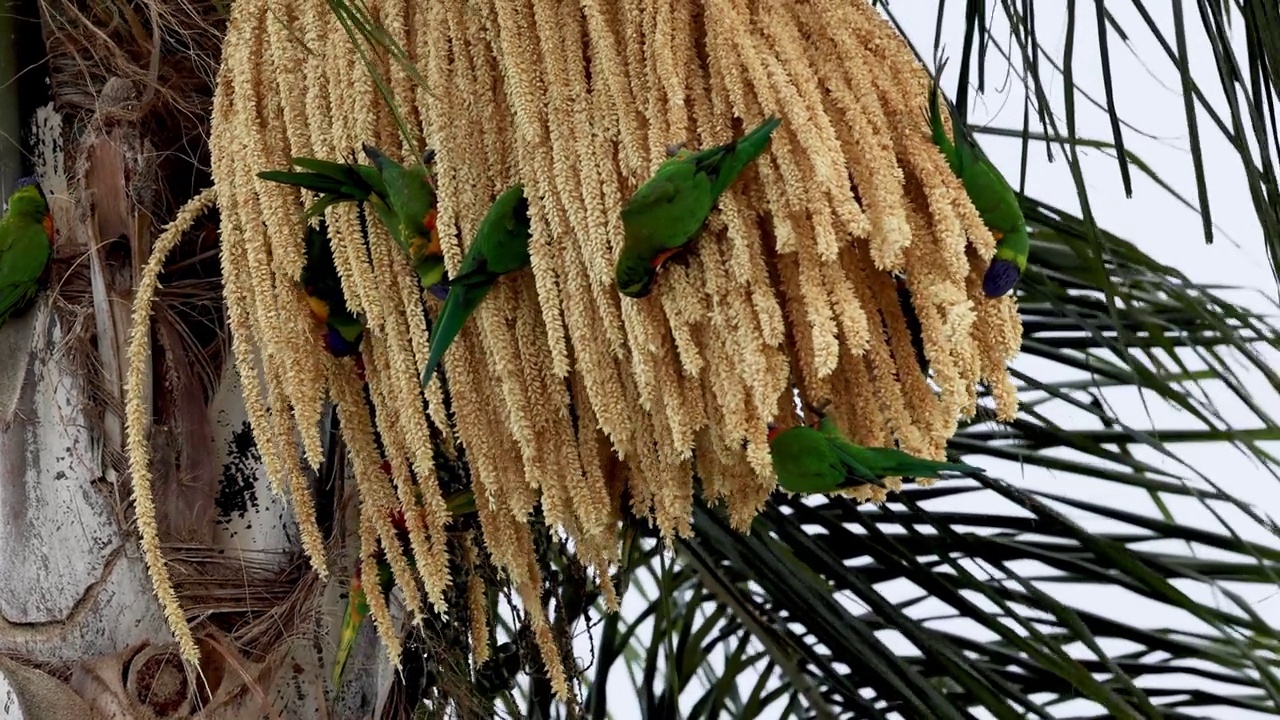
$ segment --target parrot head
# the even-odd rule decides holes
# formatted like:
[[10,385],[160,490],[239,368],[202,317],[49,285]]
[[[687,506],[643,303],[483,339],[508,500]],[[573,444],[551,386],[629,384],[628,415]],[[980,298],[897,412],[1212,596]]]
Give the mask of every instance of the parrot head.
[[1016,284],[1020,278],[1023,269],[1015,259],[997,257],[991,263],[983,277],[983,292],[988,297],[1001,297],[1010,291]]
[[18,180],[15,184],[15,188],[8,200],[7,214],[24,217],[35,218],[43,218],[49,214],[49,208],[46,198],[36,176],[31,176]]
[[657,267],[632,254],[626,253],[624,249],[624,255],[619,259],[615,273],[616,284],[622,294],[634,298],[644,298],[650,294],[656,275]]
[[447,298],[449,290],[447,283],[442,281],[431,285],[428,289],[431,294],[439,300],[443,301]]
[[362,335],[357,337],[354,341],[347,340],[336,328],[327,326],[322,339],[322,343],[326,351],[327,351],[335,357],[347,357],[353,355],[358,351]]

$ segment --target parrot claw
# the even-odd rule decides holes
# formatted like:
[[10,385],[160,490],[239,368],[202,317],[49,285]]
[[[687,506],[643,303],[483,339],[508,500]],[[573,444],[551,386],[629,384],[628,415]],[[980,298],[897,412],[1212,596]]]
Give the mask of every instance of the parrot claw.
[[429,166],[433,164],[437,152],[433,149],[428,148],[428,149],[424,151],[421,157],[423,165]]
[[686,142],[682,141],[681,142],[673,143],[666,146],[666,153],[668,157],[674,157],[684,149],[685,143]]

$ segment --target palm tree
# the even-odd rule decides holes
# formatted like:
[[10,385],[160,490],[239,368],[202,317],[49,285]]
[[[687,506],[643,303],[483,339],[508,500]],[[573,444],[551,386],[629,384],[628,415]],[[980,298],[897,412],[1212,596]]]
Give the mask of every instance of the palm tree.
[[[1050,144],[1073,172],[1081,212],[1071,212],[1030,193],[1021,197],[1033,240],[1033,268],[1018,287],[1026,361],[1013,365],[1024,407],[1014,423],[997,423],[985,409],[952,440],[950,450],[990,473],[897,493],[881,506],[858,506],[843,498],[774,497],[746,534],[733,531],[715,508],[696,507],[692,535],[665,553],[654,536],[639,537],[628,560],[632,581],[620,614],[602,613],[597,594],[568,603],[569,573],[551,585],[584,662],[578,708],[557,702],[536,660],[513,692],[498,692],[498,707],[512,717],[630,717],[637,702],[644,717],[756,717],[765,711],[789,717],[1226,717],[1229,711],[1280,711],[1279,636],[1254,598],[1280,581],[1274,524],[1192,463],[1205,443],[1234,447],[1275,477],[1276,464],[1263,443],[1280,439],[1280,427],[1269,415],[1280,381],[1266,356],[1280,346],[1280,332],[1265,314],[1226,299],[1228,289],[1202,285],[1094,224],[1079,155],[1086,149],[1111,149],[1124,180],[1149,168],[1123,144],[1133,130],[1115,105],[1109,56],[1139,31],[1151,34],[1181,73],[1199,208],[1207,234],[1213,226],[1202,149],[1206,135],[1222,136],[1236,152],[1272,259],[1279,244],[1273,103],[1280,56],[1280,17],[1266,2],[1197,3],[1194,18],[1175,2],[1172,32],[1133,0],[1134,26],[1119,24],[1116,5],[1067,3],[1067,52],[1055,58],[1029,2],[970,2],[938,6],[938,23],[963,23],[964,43],[957,49],[959,88],[980,87],[1010,68],[1031,98],[1025,128],[1001,131],[1023,138],[1024,157]],[[282,685],[265,662],[287,620],[319,587],[286,534],[259,533],[258,546],[294,548],[219,565],[217,548],[239,543],[186,517],[227,518],[250,506],[229,484],[252,488],[259,472],[224,349],[211,232],[192,233],[169,259],[153,343],[158,346],[154,405],[171,450],[157,461],[189,471],[203,432],[240,451],[216,467],[167,486],[173,515],[164,526],[169,550],[189,617],[207,618],[238,642],[202,639],[202,651],[249,697]],[[124,1],[77,14],[49,0],[42,15],[54,56],[55,96],[74,117],[126,123],[125,156],[136,162],[160,153],[166,183],[127,195],[136,212],[126,251],[111,245],[60,302],[94,309],[95,349],[116,380],[90,383],[105,410],[92,415],[95,431],[108,439],[103,476],[113,475],[110,453],[128,317],[112,314],[103,296],[132,297],[131,284],[100,268],[144,265],[153,233],[142,215],[167,218],[208,179],[202,134],[212,88],[206,62],[222,31],[223,8],[182,3],[148,5],[149,10],[197,9],[193,15],[138,13]],[[81,696],[157,697],[137,686],[156,653],[126,646],[165,637],[138,560],[122,552],[118,567],[133,567],[131,597],[145,607],[134,632],[113,632],[81,645],[62,639],[4,647],[47,659],[114,653],[106,664],[77,666]],[[1077,138],[1072,100],[1058,118],[1045,113],[1054,67],[1073,88],[1072,34],[1087,24],[1100,36],[1105,95],[1073,97],[1103,107],[1114,122],[1110,141]],[[1138,424],[1115,405],[1134,395],[1155,412],[1173,407],[1196,428]],[[113,75],[133,82],[135,95],[110,108],[93,101]],[[1197,18],[1213,45],[1212,65],[1198,59],[1185,31]],[[127,509],[94,504],[101,536],[115,538],[105,517],[128,527]],[[298,689],[325,675],[314,652],[293,681]],[[1231,101],[1213,103],[1196,79],[1214,73]],[[215,406],[215,427],[183,425],[195,406]],[[1209,391],[1230,394],[1246,411],[1226,415]],[[919,3],[884,3],[887,15],[922,12]],[[431,627],[419,642],[459,641],[444,628]],[[1053,487],[1023,479],[1032,468],[1052,472]],[[74,73],[88,67],[93,93],[78,92]],[[336,528],[344,510],[337,501],[320,523]],[[369,670],[364,685],[385,690],[390,678]],[[262,489],[258,519],[278,511]],[[973,101],[966,91],[953,98],[962,116]],[[119,607],[104,603],[88,613],[110,618]],[[469,714],[463,689],[444,693]],[[537,540],[550,556],[558,543],[545,535]],[[30,401],[37,417],[59,410]],[[230,698],[215,676],[210,694]],[[260,717],[260,705],[247,703],[245,717]],[[993,13],[1015,31],[995,31]],[[345,585],[331,582],[330,604]],[[1203,520],[1182,520],[1192,507]],[[939,48],[916,47],[926,59]],[[105,37],[123,51],[106,52]],[[321,702],[313,686],[305,702]]]
[[[1172,19],[1136,0],[1131,4],[1067,3],[1065,56],[1048,49],[1059,38],[1034,13],[1064,12],[1045,3],[937,3],[937,34],[920,55],[937,54],[941,36],[965,38],[960,48],[958,112],[975,103],[970,94],[1010,82],[1028,98],[1021,129],[972,126],[981,135],[1022,137],[1023,164],[1048,144],[1072,172],[1083,214],[1064,211],[1029,193],[1021,197],[1033,238],[1033,271],[1019,288],[1027,363],[1014,362],[1024,408],[1016,422],[1003,424],[981,414],[957,434],[950,447],[970,463],[1007,471],[927,488],[910,487],[880,507],[856,507],[846,500],[779,499],[741,536],[705,508],[697,512],[694,537],[667,557],[650,545],[635,611],[602,620],[587,677],[587,714],[602,718],[636,694],[645,717],[718,717],[755,717],[765,708],[781,717],[1248,717],[1274,714],[1279,704],[1274,616],[1263,608],[1278,571],[1274,521],[1222,487],[1234,483],[1198,469],[1193,461],[1206,443],[1235,448],[1256,463],[1258,483],[1277,473],[1264,442],[1280,438],[1272,413],[1278,379],[1268,358],[1278,343],[1266,300],[1263,314],[1223,298],[1223,288],[1203,286],[1093,223],[1080,154],[1101,148],[1117,160],[1127,193],[1134,168],[1176,193],[1123,143],[1142,131],[1115,107],[1111,60],[1135,42],[1158,43],[1181,76],[1199,208],[1208,238],[1212,227],[1202,146],[1220,134],[1237,154],[1270,258],[1276,257],[1275,52],[1268,39],[1280,18],[1262,3],[1196,4],[1213,63],[1186,40],[1189,9],[1174,2]],[[1076,108],[1088,103],[1108,112],[1114,134],[1108,143],[1076,136]],[[1072,36],[1088,27],[1102,51],[1101,84],[1092,66],[1073,72]],[[1123,406],[1135,398],[1163,420],[1174,407],[1199,429],[1135,425]],[[886,16],[923,25],[921,4],[885,2]],[[1249,412],[1226,418],[1210,391],[1244,400]],[[1073,84],[1085,74],[1106,93],[1096,98]],[[1064,114],[1046,113],[1053,91],[1066,94]],[[1195,79],[1216,74],[1222,88],[1204,88]],[[1193,506],[1202,521],[1183,520]],[[1126,504],[1091,499],[1125,497]]]

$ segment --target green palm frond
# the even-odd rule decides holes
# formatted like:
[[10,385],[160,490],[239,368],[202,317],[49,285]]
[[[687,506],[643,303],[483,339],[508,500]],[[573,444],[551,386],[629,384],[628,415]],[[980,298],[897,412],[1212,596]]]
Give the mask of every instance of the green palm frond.
[[[1244,527],[1274,532],[1272,523],[1191,465],[1182,449],[1192,443],[1230,442],[1274,474],[1275,462],[1260,443],[1280,439],[1264,399],[1244,387],[1246,371],[1280,389],[1262,349],[1280,348],[1280,332],[1270,321],[1197,285],[1115,236],[1102,232],[1104,264],[1117,289],[1114,319],[1094,281],[1082,219],[1028,199],[1037,263],[1019,290],[1025,326],[1024,354],[1036,358],[1036,372],[1019,371],[1025,410],[1016,422],[999,426],[980,418],[957,434],[951,449],[979,464],[1049,475],[1062,490],[1023,489],[995,476],[908,489],[882,507],[856,506],[844,499],[778,498],[745,536],[732,531],[713,509],[698,509],[694,539],[679,545],[679,573],[649,571],[641,584],[663,602],[604,623],[590,689],[598,693],[618,664],[629,666],[644,713],[661,718],[677,692],[686,717],[748,717],[769,701],[787,717],[973,717],[978,707],[998,718],[1055,717],[1068,705],[1091,704],[1100,717],[1178,717],[1224,706],[1274,713],[1280,706],[1280,633],[1260,618],[1240,590],[1241,584],[1269,591],[1280,582],[1280,548],[1244,539]],[[1151,407],[1175,407],[1204,425],[1202,430],[1144,430],[1117,417],[1104,398],[1123,389],[1141,392]],[[1228,422],[1209,398],[1213,385],[1251,407],[1254,423]],[[1075,489],[1087,483],[1128,498],[1149,497],[1151,510],[1083,500]],[[1217,529],[1177,521],[1168,508],[1194,502],[1222,521]],[[1112,594],[1130,612],[1099,613],[1089,594]],[[607,717],[598,694],[586,703],[592,717]],[[1118,361],[1117,343],[1129,343],[1129,362]],[[682,669],[655,680],[654,666]],[[1079,381],[1045,382],[1071,372]],[[1101,520],[1107,532],[1087,531]]]

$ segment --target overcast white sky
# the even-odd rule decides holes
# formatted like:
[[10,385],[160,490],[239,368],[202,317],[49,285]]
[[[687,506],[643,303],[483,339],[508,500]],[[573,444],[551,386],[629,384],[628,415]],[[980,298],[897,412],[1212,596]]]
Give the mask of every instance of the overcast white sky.
[[[1236,302],[1269,313],[1276,288],[1240,166],[1233,151],[1201,114],[1200,121],[1213,218],[1223,234],[1211,247],[1204,243],[1199,217],[1134,168],[1134,198],[1125,199],[1116,160],[1099,152],[1083,154],[1084,174],[1097,223],[1197,281],[1241,286],[1258,292],[1230,295]],[[1117,103],[1122,117],[1157,140],[1127,132],[1125,144],[1185,197],[1195,202],[1196,190],[1180,86],[1176,72],[1129,3],[1107,3],[1107,9],[1130,35],[1128,46],[1113,34],[1109,39]],[[1268,515],[1280,515],[1280,484],[1243,454],[1225,446],[1202,445],[1181,449],[1203,472]],[[984,459],[985,468],[1022,486],[1046,490],[1132,510],[1155,512],[1146,493]],[[992,52],[986,93],[970,100],[970,122],[1020,129],[1023,92],[1017,78],[1006,79],[1004,60]],[[1072,604],[1151,627],[1180,626],[1184,619],[1168,610],[1162,614],[1120,592],[1065,588],[1058,595]],[[1104,96],[1093,3],[1081,3],[1075,38],[1075,78],[1077,85],[1100,101]],[[1079,211],[1076,191],[1065,162],[1048,163],[1042,150],[1030,153],[1028,193],[1070,211]],[[909,37],[925,57],[931,57],[938,1],[891,2]],[[1187,12],[1188,43],[1200,70],[1196,75],[1209,98],[1221,98],[1211,52],[1192,7]],[[1043,50],[1060,58],[1065,38],[1066,3],[1035,3]],[[964,2],[950,2],[943,42],[952,58],[941,86],[954,98],[962,42]],[[1020,140],[981,136],[984,149],[1016,186],[1021,154]],[[1108,141],[1112,135],[1106,113],[1077,97],[1078,134]],[[1280,623],[1280,588],[1237,587],[1267,621]],[[634,696],[621,668],[616,668],[608,684],[614,718],[640,717],[627,707]],[[1170,502],[1178,520],[1211,528],[1217,523],[1194,499]],[[1135,393],[1123,396],[1108,396],[1126,421],[1141,428],[1151,426]],[[1280,416],[1280,397],[1262,378],[1252,377],[1248,385],[1267,412]],[[1188,416],[1154,405],[1150,413],[1159,427],[1197,427]],[[1173,38],[1172,12],[1167,2],[1146,5],[1163,32]],[[1276,545],[1275,538],[1242,517],[1232,527],[1247,538]],[[1057,75],[1045,79],[1062,129],[1063,84]],[[1223,395],[1220,410],[1250,426],[1247,413]],[[1008,25],[1000,12],[993,17],[993,29],[1008,45]],[[982,499],[949,500],[956,509],[982,509]],[[1223,710],[1207,717],[1230,719],[1261,716]],[[1089,528],[1106,529],[1109,524],[1071,513]],[[1083,702],[1062,711],[1090,714],[1098,712]],[[643,607],[644,602],[633,590],[625,608]],[[1168,463],[1149,451],[1143,457],[1168,468]],[[1059,420],[1069,427],[1072,416],[1064,413]],[[1168,549],[1186,553],[1184,544]],[[578,656],[590,657],[583,646]]]

